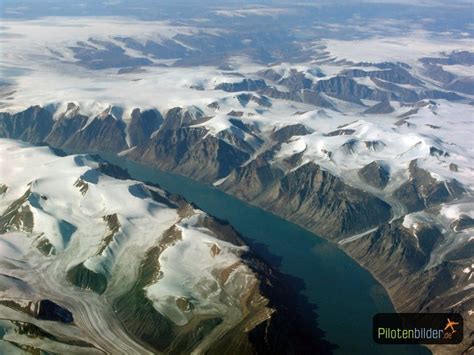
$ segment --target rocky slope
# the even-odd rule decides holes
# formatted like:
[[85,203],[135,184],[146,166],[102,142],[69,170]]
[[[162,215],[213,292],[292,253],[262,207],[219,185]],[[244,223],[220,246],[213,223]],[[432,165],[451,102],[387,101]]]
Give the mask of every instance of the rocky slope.
[[471,316],[473,303],[472,299],[473,251],[474,244],[472,238],[472,233],[466,244],[459,244],[450,251],[446,258],[434,264],[432,262],[435,248],[446,244],[448,238],[445,232],[441,232],[441,226],[424,222],[410,223],[410,214],[403,219],[399,219],[389,224],[384,224],[372,232],[350,243],[343,245],[344,249],[363,266],[372,271],[375,277],[384,285],[400,312],[455,312],[464,315],[464,341],[458,345],[448,346],[429,346],[436,353],[456,353],[469,354],[473,349],[472,330],[474,326]]
[[339,239],[357,232],[365,231],[367,227],[375,226],[390,218],[390,206],[382,201],[361,190],[349,186],[314,163],[308,163],[288,172],[272,167],[269,163],[258,164],[261,159],[248,164],[238,169],[223,182],[220,186],[223,190],[243,199],[251,202],[282,216],[311,230],[319,235],[323,235],[329,238]]

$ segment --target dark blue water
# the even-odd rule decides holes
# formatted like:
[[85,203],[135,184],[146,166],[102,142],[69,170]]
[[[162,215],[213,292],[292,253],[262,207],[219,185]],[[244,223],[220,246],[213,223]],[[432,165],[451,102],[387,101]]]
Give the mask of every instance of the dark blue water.
[[243,235],[245,240],[257,250],[266,250],[262,257],[272,262],[275,258],[268,258],[268,252],[278,259],[279,271],[304,280],[305,288],[302,292],[310,302],[317,306],[318,326],[326,332],[326,338],[341,348],[335,352],[341,354],[429,354],[428,350],[419,346],[379,345],[372,341],[372,317],[378,312],[393,312],[393,307],[385,291],[372,276],[332,243],[326,241],[298,226],[232,197],[211,186],[197,182],[185,177],[160,171],[120,158],[104,154],[103,158],[127,170],[134,179],[156,183],[169,192],[181,195],[207,213],[230,222],[236,230]]

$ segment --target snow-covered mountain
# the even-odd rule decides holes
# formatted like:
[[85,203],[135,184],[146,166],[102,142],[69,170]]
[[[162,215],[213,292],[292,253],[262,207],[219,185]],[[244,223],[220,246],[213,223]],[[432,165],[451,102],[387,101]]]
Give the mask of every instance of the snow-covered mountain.
[[[46,147],[34,147],[24,143],[2,139],[0,143],[0,233],[0,325],[3,335],[0,345],[1,353],[21,353],[20,349],[41,350],[51,352],[93,354],[105,351],[110,353],[197,352],[225,350],[228,339],[242,347],[250,349],[259,345],[250,340],[248,335],[262,326],[271,329],[271,323],[285,314],[270,304],[272,295],[261,291],[260,282],[277,282],[251,254],[248,248],[230,226],[216,220],[176,196],[171,196],[159,188],[130,179],[125,171],[85,155],[61,156]],[[281,345],[266,343],[268,348]],[[291,343],[297,339],[280,340]]]
[[[383,283],[398,311],[451,311],[463,314],[467,328],[473,329],[474,217],[474,104],[474,60],[471,18],[465,19],[466,2],[451,6],[436,2],[436,7],[387,4],[358,4],[370,18],[353,16],[352,7],[296,5],[288,6],[203,7],[198,13],[179,12],[179,20],[142,21],[125,17],[58,17],[5,21],[1,42],[7,53],[0,58],[0,137],[47,145],[74,153],[107,152],[204,182],[298,224],[337,244]],[[101,172],[104,167],[84,156],[56,158],[59,167],[47,160],[31,168],[22,152],[33,151],[51,157],[46,148],[31,148],[7,141],[4,156],[18,152],[11,171],[2,182],[4,216],[2,233],[31,236],[17,251],[30,243],[38,258],[57,258],[64,282],[95,291],[99,300],[111,294],[125,310],[146,300],[170,323],[184,328],[198,318],[211,322],[214,329],[234,328],[240,311],[234,296],[255,281],[255,273],[242,260],[245,247],[235,240],[228,244],[205,222],[210,218],[177,202],[156,187],[119,179],[121,171]],[[200,289],[237,262],[241,262],[231,291],[222,286],[213,297]],[[140,335],[158,339],[169,336],[141,328],[119,310],[118,317]],[[410,11],[391,21],[377,16],[386,6]],[[205,264],[166,264],[182,258],[206,260]],[[14,168],[26,173],[24,182],[13,180]],[[133,290],[122,298],[118,279]],[[471,347],[472,334],[458,347],[461,352]],[[229,318],[216,325],[210,315],[221,319],[225,313]],[[65,171],[56,178],[49,170]],[[229,293],[229,304],[220,302]],[[335,15],[342,23],[331,23]],[[39,176],[45,168],[48,178]]]
[[[423,59],[414,67],[401,63],[314,63],[312,68],[288,68],[280,66],[265,69],[253,67],[251,72],[229,72],[220,69],[220,84],[201,83],[198,89],[190,89],[189,105],[170,107],[170,98],[145,107],[130,107],[96,101],[47,102],[19,112],[0,113],[0,136],[44,144],[74,152],[104,152],[120,154],[142,163],[203,181],[299,224],[328,239],[338,242],[344,250],[372,272],[388,290],[398,309],[409,311],[432,310],[454,310],[463,313],[469,323],[472,309],[471,280],[474,208],[472,97],[464,92],[449,91],[420,73],[427,62],[445,59],[456,62],[465,55],[455,51],[449,55]],[[102,290],[114,261],[99,255],[90,255],[67,276],[77,284]],[[67,242],[45,232],[51,237],[38,237],[43,248],[60,252]],[[108,232],[110,240],[115,227],[123,222],[112,213],[103,212],[101,223],[112,223]],[[186,316],[168,308],[161,302],[156,306],[177,322],[185,322]],[[98,251],[115,256],[123,245],[114,243]],[[424,285],[420,292],[412,292],[410,285],[414,282]],[[131,80],[140,79],[141,73],[124,74]],[[91,281],[90,271],[101,279]],[[446,287],[437,288],[436,283],[445,283]],[[163,293],[150,285],[149,290]],[[183,100],[179,91],[174,94]]]

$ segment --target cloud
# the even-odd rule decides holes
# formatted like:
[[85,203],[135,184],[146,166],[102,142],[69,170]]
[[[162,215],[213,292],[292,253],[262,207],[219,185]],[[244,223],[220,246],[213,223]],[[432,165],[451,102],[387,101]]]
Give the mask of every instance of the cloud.
[[467,38],[459,39],[454,39],[451,37],[441,38],[428,31],[420,30],[416,30],[401,36],[384,37],[378,36],[366,39],[354,40],[343,40],[331,39],[323,40],[330,55],[340,59],[344,59],[356,62],[373,62],[396,61],[404,62],[408,64],[412,64],[417,62],[419,58],[426,56],[436,55],[443,51],[450,52],[456,50],[464,50],[472,47],[472,40]]
[[242,17],[255,16],[276,17],[283,14],[289,13],[291,10],[287,8],[281,8],[259,7],[252,7],[254,8],[234,9],[227,9],[217,10],[213,11],[213,13],[220,16],[229,17]]

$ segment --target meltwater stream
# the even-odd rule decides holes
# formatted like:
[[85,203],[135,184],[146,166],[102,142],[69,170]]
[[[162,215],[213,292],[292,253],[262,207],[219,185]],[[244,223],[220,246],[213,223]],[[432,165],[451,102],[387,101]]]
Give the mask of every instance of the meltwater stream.
[[[340,347],[335,354],[430,354],[428,350],[420,346],[378,345],[372,340],[372,319],[375,314],[381,312],[393,312],[393,307],[384,289],[373,277],[336,246],[320,238],[300,227],[263,210],[236,199],[211,186],[174,174],[168,173],[108,154],[101,154],[102,158],[127,170],[133,179],[159,184],[163,189],[182,196],[206,212],[218,218],[229,221],[258,255],[262,247],[269,253],[279,259],[278,267],[281,272],[304,280],[305,288],[302,292],[316,308],[318,326],[326,333],[326,339]],[[268,262],[273,263],[263,255],[259,255]]]

